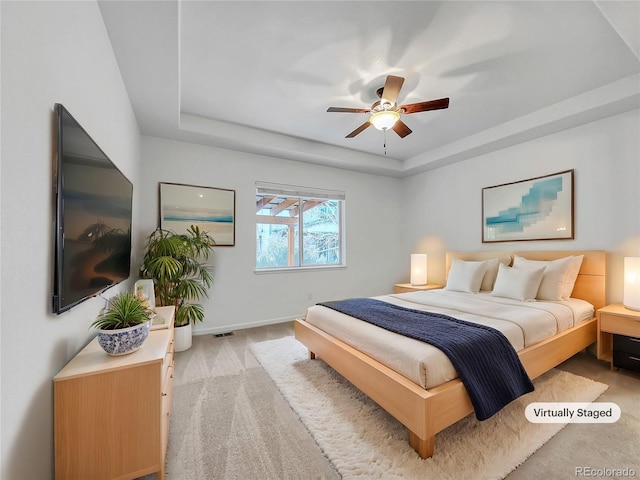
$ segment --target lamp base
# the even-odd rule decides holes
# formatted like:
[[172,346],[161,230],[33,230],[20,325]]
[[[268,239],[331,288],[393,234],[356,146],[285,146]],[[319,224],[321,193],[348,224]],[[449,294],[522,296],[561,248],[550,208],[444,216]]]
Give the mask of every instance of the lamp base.
[[627,309],[635,311],[640,311],[640,306],[632,306],[625,304],[622,305]]

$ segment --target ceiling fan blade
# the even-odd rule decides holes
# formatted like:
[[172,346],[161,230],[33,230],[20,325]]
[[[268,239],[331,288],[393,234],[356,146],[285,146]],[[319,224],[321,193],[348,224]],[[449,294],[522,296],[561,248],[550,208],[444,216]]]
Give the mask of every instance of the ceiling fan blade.
[[400,120],[399,120],[393,125],[392,129],[402,138],[403,138],[409,134],[413,132],[412,131],[405,123]]
[[371,109],[346,108],[348,107],[329,107],[326,112],[333,112],[352,113],[369,113]]
[[399,93],[404,81],[403,77],[388,75],[381,96],[382,99],[384,99],[393,104],[395,104],[397,100]]
[[354,137],[363,131],[370,126],[372,124],[368,121],[364,123],[359,127],[352,132],[348,134],[345,138],[352,138]]
[[422,102],[404,105],[401,105],[399,108],[403,109],[405,114],[408,114],[420,112],[440,109],[444,109],[448,108],[449,104],[449,97],[440,99]]

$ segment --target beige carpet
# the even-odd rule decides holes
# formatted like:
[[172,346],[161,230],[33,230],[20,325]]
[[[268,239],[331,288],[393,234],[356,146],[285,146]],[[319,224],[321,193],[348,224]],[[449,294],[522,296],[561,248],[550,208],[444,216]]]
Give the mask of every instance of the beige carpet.
[[[260,366],[245,345],[253,341],[248,332],[225,339],[217,339],[210,335],[194,337],[192,349],[176,354],[176,368],[168,452],[166,462],[166,480],[331,480],[339,477],[306,429],[294,414],[267,374]],[[157,480],[154,474],[146,476],[143,480]],[[264,339],[265,332],[261,331],[260,340]]]
[[307,350],[291,336],[254,344],[250,348],[336,469],[343,478],[390,479],[501,479],[505,477],[566,425],[562,424],[531,424],[524,417],[524,408],[531,402],[585,402],[595,400],[607,389],[606,385],[561,370],[552,370],[535,381],[536,391],[515,401],[489,420],[480,423],[471,415],[436,436],[436,452],[432,458],[422,461],[407,443],[407,431],[404,427],[320,360],[307,360]]

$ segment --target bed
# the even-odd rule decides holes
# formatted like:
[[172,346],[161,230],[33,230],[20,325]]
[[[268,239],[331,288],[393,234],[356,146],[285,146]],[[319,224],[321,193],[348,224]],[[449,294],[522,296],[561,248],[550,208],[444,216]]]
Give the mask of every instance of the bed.
[[[309,358],[319,357],[406,426],[409,431],[409,443],[423,459],[433,455],[436,434],[474,411],[471,401],[460,378],[433,380],[415,378],[395,366],[391,368],[376,358],[375,354],[364,346],[357,348],[351,345],[359,345],[351,338],[345,338],[343,332],[328,333],[321,324],[314,325],[305,319],[295,321],[295,337],[309,349]],[[581,254],[582,260],[570,298],[589,302],[595,311],[605,305],[605,274],[606,256],[604,251],[532,251],[528,252],[447,252],[446,257],[446,271],[450,271],[452,265],[459,261],[470,262],[498,258],[504,263],[512,263],[517,256],[536,261],[551,261]],[[534,379],[595,342],[596,338],[596,320],[592,313],[589,318],[584,319],[558,333],[529,345],[519,347],[518,356],[530,378]],[[390,296],[397,302],[401,304],[416,295],[410,293]],[[313,306],[316,311],[327,307]],[[358,336],[365,335],[359,331]]]

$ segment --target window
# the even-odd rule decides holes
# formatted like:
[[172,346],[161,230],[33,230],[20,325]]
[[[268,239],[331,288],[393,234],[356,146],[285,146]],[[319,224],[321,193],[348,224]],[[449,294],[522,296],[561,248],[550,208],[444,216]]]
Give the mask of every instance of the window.
[[345,196],[343,192],[265,183],[256,183],[256,269],[297,268],[323,266],[344,266],[343,243],[344,245],[343,224]]

